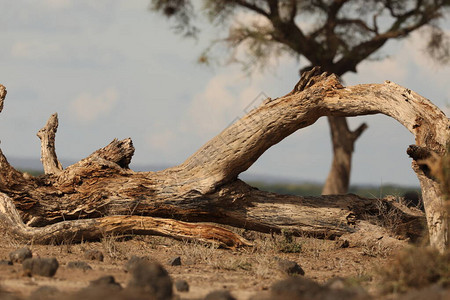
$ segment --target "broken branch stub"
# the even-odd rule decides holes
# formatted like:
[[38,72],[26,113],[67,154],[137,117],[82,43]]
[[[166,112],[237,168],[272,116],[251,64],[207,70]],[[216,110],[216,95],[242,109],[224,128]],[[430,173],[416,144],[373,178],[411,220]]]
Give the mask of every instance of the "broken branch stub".
[[61,172],[63,168],[60,162],[58,161],[55,148],[55,141],[56,133],[58,125],[58,118],[57,113],[53,113],[50,117],[44,127],[38,131],[37,135],[41,141],[41,161],[43,165],[45,175],[46,174],[57,174]]
[[6,88],[4,86],[0,84],[0,113],[3,110],[4,100],[6,96],[7,92]]

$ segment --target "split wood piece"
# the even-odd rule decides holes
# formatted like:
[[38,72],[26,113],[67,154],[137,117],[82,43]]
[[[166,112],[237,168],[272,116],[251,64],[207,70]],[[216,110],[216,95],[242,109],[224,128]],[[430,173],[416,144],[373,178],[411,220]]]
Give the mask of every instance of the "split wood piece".
[[64,221],[42,227],[32,227],[25,225],[22,221],[19,213],[11,200],[7,195],[0,193],[0,225],[7,229],[9,234],[17,238],[24,239],[37,243],[69,243],[96,240],[112,235],[119,235],[136,234],[166,236],[181,240],[194,240],[203,242],[216,244],[223,247],[230,248],[245,246],[251,246],[252,244],[243,238],[227,229],[213,224],[201,223],[190,223],[169,219],[140,216],[111,216],[92,219],[84,219],[69,221]]

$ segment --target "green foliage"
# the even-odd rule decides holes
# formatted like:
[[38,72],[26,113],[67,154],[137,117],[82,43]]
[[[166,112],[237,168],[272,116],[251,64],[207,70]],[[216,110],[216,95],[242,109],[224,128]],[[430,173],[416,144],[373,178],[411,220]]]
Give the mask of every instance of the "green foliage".
[[322,186],[318,184],[312,183],[304,183],[300,184],[290,183],[277,183],[255,182],[249,182],[250,185],[255,187],[261,190],[282,194],[294,195],[305,196],[309,195],[312,196],[316,196],[320,195],[322,190]]
[[[320,196],[322,189],[322,185],[314,183],[301,183],[297,184],[293,183],[273,183],[273,184],[262,182],[249,182],[249,184],[261,190],[283,194],[303,196]],[[375,186],[352,186],[349,188],[349,192],[363,197],[382,198],[388,195],[401,196],[407,192],[412,191],[418,192],[420,195],[420,188],[416,187],[407,187],[389,184],[377,187]]]
[[390,184],[386,184],[378,187],[374,186],[360,186],[356,185],[349,188],[349,193],[353,193],[362,197],[383,198],[389,195],[397,196],[401,196],[408,192],[414,191],[420,194],[422,193],[419,187],[408,187]]
[[33,176],[39,176],[44,174],[43,170],[26,169],[19,169],[18,171],[25,173],[27,173]]

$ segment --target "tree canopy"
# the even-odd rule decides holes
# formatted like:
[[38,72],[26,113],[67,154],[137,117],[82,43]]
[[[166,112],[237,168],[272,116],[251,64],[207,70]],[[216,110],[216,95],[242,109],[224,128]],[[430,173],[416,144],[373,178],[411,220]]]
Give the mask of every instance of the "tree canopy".
[[[240,62],[247,66],[264,66],[269,58],[286,54],[305,58],[310,66],[322,66],[325,70],[340,75],[350,71],[355,73],[358,63],[367,59],[383,46],[388,40],[405,38],[414,31],[423,28],[422,34],[427,40],[427,53],[434,59],[441,63],[450,62],[450,45],[449,38],[442,29],[440,22],[450,8],[450,0],[308,0],[204,0],[200,1],[180,0],[152,0],[151,8],[172,19],[175,31],[185,36],[197,36],[200,30],[196,22],[198,16],[203,15],[212,24],[222,28],[228,28],[225,37],[214,40],[201,58],[203,62],[208,61],[212,49],[220,43],[233,50],[228,57],[228,62]],[[243,54],[244,60],[239,54]]]

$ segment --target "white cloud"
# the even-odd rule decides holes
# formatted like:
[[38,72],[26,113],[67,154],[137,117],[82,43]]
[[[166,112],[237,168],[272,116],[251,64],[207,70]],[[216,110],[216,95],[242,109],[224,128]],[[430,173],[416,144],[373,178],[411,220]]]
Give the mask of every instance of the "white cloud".
[[[219,133],[232,123],[242,117],[254,108],[259,106],[266,97],[276,98],[288,93],[293,86],[288,85],[286,90],[285,74],[278,75],[276,72],[270,74],[254,72],[250,77],[246,76],[238,66],[228,68],[210,79],[205,86],[203,90],[195,95],[181,121],[181,131],[189,130],[203,137],[207,136],[211,137]],[[282,57],[279,62],[279,69],[284,73],[292,73],[287,68],[292,66],[292,59],[288,57]]]
[[14,43],[11,47],[11,54],[14,58],[27,59],[39,59],[50,58],[54,59],[56,57],[60,56],[61,50],[61,45],[57,42],[48,42],[35,40],[33,41],[18,41]]
[[385,80],[389,80],[393,82],[400,83],[404,81],[407,74],[406,61],[396,56],[392,56],[384,59],[380,61],[365,61],[361,63],[358,67],[358,74],[350,73],[344,75],[345,84],[349,85],[371,83],[381,83],[385,81]]
[[240,110],[235,108],[239,105],[240,99],[231,91],[231,87],[235,86],[239,83],[235,74],[231,73],[221,74],[214,77],[210,80],[203,91],[195,95],[193,100],[182,123],[182,128],[190,128],[193,132],[197,132],[201,135],[206,134],[213,134],[221,131],[233,118],[232,114],[237,114]]
[[174,146],[177,135],[171,130],[169,129],[165,129],[155,133],[153,132],[150,137],[149,135],[147,138],[147,142],[149,146],[153,149],[161,151],[166,151],[170,149]]
[[94,120],[103,115],[106,115],[113,109],[117,102],[118,96],[118,92],[116,88],[109,88],[104,91],[98,95],[94,95],[85,92],[80,94],[70,105],[71,110],[73,110],[77,118],[82,122],[88,123]]
[[[405,43],[403,48],[403,52],[409,53],[410,60],[422,71],[420,76],[428,78],[433,78],[433,82],[441,87],[441,88],[446,89],[450,92],[448,89],[448,78],[450,78],[450,69],[447,64],[442,64],[433,60],[426,52],[426,48],[427,34],[430,34],[425,30],[413,33],[407,43]],[[450,31],[445,31],[447,36],[450,36]]]
[[45,0],[44,2],[47,7],[55,10],[64,9],[68,8],[72,6],[72,1],[70,0]]
[[272,27],[271,23],[268,19],[268,18],[259,14],[246,10],[241,10],[236,13],[232,21],[236,24],[244,24],[253,26],[266,27]]
[[219,133],[229,125],[246,114],[255,107],[259,106],[264,99],[268,96],[275,96],[267,94],[264,88],[264,82],[261,76],[255,76],[251,79],[244,76],[238,68],[233,68],[210,79],[203,91],[195,95],[181,123],[181,129],[189,128],[189,131],[194,132],[201,136],[212,136]]
[[[117,1],[105,0],[97,0],[93,1],[89,0],[44,0],[44,7],[47,9],[56,10],[60,10],[69,8],[73,8],[75,4],[76,5],[89,8],[89,9],[93,9],[97,11],[103,10],[107,8],[111,9],[117,5]],[[128,2],[130,1],[125,1]]]

